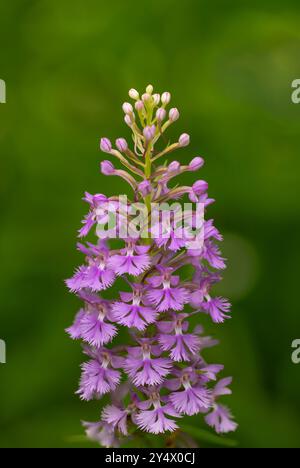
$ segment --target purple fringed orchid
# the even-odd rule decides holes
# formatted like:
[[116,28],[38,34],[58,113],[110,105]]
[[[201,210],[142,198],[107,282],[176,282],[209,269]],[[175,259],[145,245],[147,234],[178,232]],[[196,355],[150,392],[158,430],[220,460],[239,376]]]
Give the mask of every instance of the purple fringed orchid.
[[[120,177],[128,183],[132,192],[132,199],[122,196],[107,197],[102,194],[85,194],[84,199],[90,206],[78,234],[82,240],[96,228],[96,242],[78,243],[78,250],[85,255],[85,264],[80,266],[66,283],[71,292],[75,293],[83,303],[72,324],[67,330],[72,339],[82,340],[88,361],[83,364],[78,393],[83,400],[99,399],[108,394],[111,402],[103,408],[100,420],[94,423],[83,423],[88,437],[106,447],[117,447],[140,431],[156,434],[167,434],[176,430],[180,433],[180,417],[203,414],[204,421],[218,433],[226,433],[237,428],[229,410],[218,401],[221,396],[230,394],[231,377],[219,380],[217,376],[223,369],[223,365],[209,364],[202,357],[203,350],[217,344],[217,341],[203,335],[203,327],[195,320],[202,314],[207,314],[214,323],[221,323],[230,317],[230,304],[226,298],[211,296],[211,287],[221,279],[218,271],[225,269],[225,261],[222,257],[217,243],[223,239],[211,220],[204,219],[209,205],[215,201],[207,196],[208,183],[198,179],[190,186],[172,185],[173,179],[186,172],[195,173],[205,164],[201,157],[196,157],[187,165],[175,160],[167,163],[164,159],[177,149],[186,148],[190,141],[189,135],[184,132],[174,144],[161,145],[159,140],[166,141],[165,132],[180,117],[177,108],[166,110],[171,98],[170,93],[154,94],[150,84],[142,96],[133,88],[128,93],[134,104],[124,103],[125,122],[131,129],[133,142],[132,149],[124,138],[117,138],[115,148],[109,139],[101,138],[100,149],[124,167],[119,170],[109,159],[101,162],[102,175]],[[112,287],[118,278],[121,290],[113,299],[107,299],[106,290]],[[121,330],[128,331],[118,339],[119,344],[114,346],[114,340]],[[118,239],[118,248],[114,247],[110,239]]]

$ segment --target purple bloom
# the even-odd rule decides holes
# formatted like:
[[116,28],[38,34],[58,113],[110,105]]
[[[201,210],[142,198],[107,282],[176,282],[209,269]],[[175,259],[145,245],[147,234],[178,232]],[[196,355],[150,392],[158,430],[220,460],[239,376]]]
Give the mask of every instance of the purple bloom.
[[108,448],[112,447],[117,448],[120,446],[118,438],[116,437],[113,425],[110,425],[101,421],[100,422],[94,423],[87,422],[83,422],[83,425],[86,430],[86,434],[89,439],[93,441],[98,442],[102,446]]
[[230,303],[225,299],[221,297],[211,298],[209,297],[207,301],[202,303],[202,306],[204,310],[208,312],[212,319],[214,323],[221,323],[225,321],[223,320],[230,318],[227,314],[230,312]]
[[121,379],[121,375],[118,371],[105,367],[97,361],[93,360],[82,365],[83,372],[82,377],[80,383],[80,387],[77,393],[80,394],[82,399],[86,400],[90,400],[96,397],[96,398],[109,392],[115,390]]
[[103,410],[102,416],[102,420],[116,428],[124,435],[128,435],[127,424],[127,420],[128,414],[126,410],[123,410],[113,405],[107,405]]
[[82,370],[83,370],[79,389],[77,393],[85,400],[90,400],[94,398],[98,398],[105,394],[115,390],[120,382],[121,378],[121,373],[118,371],[112,368],[114,363],[112,359],[111,353],[106,350],[100,350],[98,359],[94,359],[87,362],[82,365]]
[[108,265],[108,258],[109,250],[101,243],[97,247],[89,243],[88,248],[78,243],[78,247],[80,251],[86,254],[87,258],[88,266],[81,266],[75,273],[73,277],[66,281],[67,286],[69,287],[71,291],[78,291],[84,288],[89,288],[93,291],[100,291],[109,288],[115,280],[116,276],[114,272]]
[[172,269],[159,267],[158,268],[162,275],[152,277],[147,280],[150,286],[147,295],[147,297],[152,304],[154,304],[159,312],[163,312],[171,309],[172,310],[179,311],[183,309],[185,304],[188,302],[188,292],[185,288],[179,287],[180,279],[178,276],[172,276]]
[[[92,195],[86,192],[83,200],[87,202],[90,206],[90,210],[88,214],[87,214],[82,222],[83,226],[79,231],[79,237],[85,237],[89,233],[91,229],[99,220],[99,215],[98,211],[102,205],[108,203],[109,199],[104,195],[100,194]],[[100,216],[101,218],[101,213]]]
[[145,410],[138,414],[136,418],[138,427],[147,432],[155,434],[163,433],[168,431],[172,432],[178,428],[178,427],[175,421],[166,416],[178,416],[174,409],[171,405],[164,405],[166,406],[161,406],[152,410]]
[[184,390],[179,392],[175,392],[170,395],[170,400],[178,412],[186,414],[190,416],[198,413],[209,408],[211,406],[211,402],[209,390],[204,387],[200,386],[196,387],[187,386]]
[[192,202],[196,203],[201,201],[201,195],[205,194],[208,188],[208,183],[202,180],[198,180],[200,181],[195,182],[192,187],[190,191],[189,197]]
[[91,303],[87,303],[86,310],[81,309],[77,315],[73,324],[67,331],[73,339],[77,339],[81,338],[92,346],[99,348],[112,340],[117,333],[117,327],[108,322],[108,320],[112,321],[112,316],[109,303],[97,297],[97,302]]
[[217,433],[226,433],[237,430],[238,425],[233,420],[233,418],[228,408],[224,406],[217,403],[216,400],[221,396],[225,395],[229,395],[233,392],[227,387],[232,383],[232,378],[228,377],[220,380],[216,385],[212,391],[212,395],[215,401],[212,412],[208,414],[205,418],[207,424],[215,429]]
[[129,274],[135,276],[137,276],[142,273],[150,267],[151,263],[150,256],[146,253],[150,250],[148,246],[139,246],[133,241],[128,241],[125,249],[121,249],[120,254],[113,255],[109,260],[108,265],[111,269],[115,271],[117,275]]
[[128,356],[125,361],[124,367],[129,376],[137,387],[148,385],[157,385],[163,382],[164,378],[168,375],[172,366],[172,361],[166,358],[153,357],[152,352],[156,350],[149,344],[149,340],[145,340],[139,348],[128,348]]
[[143,289],[138,285],[134,285],[134,289],[132,293],[120,293],[123,302],[115,302],[112,307],[113,316],[115,321],[130,328],[136,328],[139,330],[143,331],[147,326],[155,321],[157,317],[157,313],[153,308],[142,306],[143,296]]
[[80,310],[75,317],[75,319],[73,323],[70,327],[66,329],[66,332],[70,335],[72,339],[76,340],[81,338],[81,321],[85,314],[85,313],[84,309],[80,309]]
[[[186,247],[189,241],[191,241],[192,237],[190,232],[192,228],[192,221],[191,213],[184,212],[177,205],[172,212],[168,213],[155,208],[152,213],[153,224],[151,228],[151,233],[154,238],[156,245],[160,248],[174,252]],[[161,179],[160,183],[165,183],[172,172],[171,172]]]
[[237,423],[232,420],[232,416],[229,410],[225,406],[221,405],[216,405],[211,413],[210,413],[204,418],[207,424],[215,429],[217,433],[226,433],[231,432],[236,430],[238,426]]
[[220,253],[218,246],[211,241],[207,239],[204,243],[203,256],[204,259],[208,261],[211,266],[216,269],[223,269],[226,267],[225,262]]
[[159,343],[163,351],[170,351],[170,358],[175,361],[190,361],[190,356],[199,352],[201,344],[200,338],[194,334],[185,333],[189,327],[188,322],[183,320],[189,315],[185,314],[176,315],[174,314],[172,322],[159,322],[157,326],[159,331],[161,332],[158,336]]
[[98,348],[111,341],[117,333],[117,327],[107,322],[107,318],[111,320],[110,313],[106,308],[106,307],[103,303],[103,307],[99,306],[97,308],[93,308],[86,314],[82,317],[80,325],[82,339],[88,342],[89,344]]
[[191,416],[200,412],[206,412],[212,405],[212,392],[205,387],[206,379],[204,379],[199,375],[197,367],[192,367],[173,373],[178,377],[167,382],[167,387],[174,390],[179,390],[183,386],[183,391],[176,391],[172,393],[169,398],[175,409],[180,413],[186,414]]
[[178,428],[176,422],[168,417],[168,416],[180,418],[181,416],[170,403],[163,403],[159,393],[159,388],[154,387],[144,393],[149,394],[149,399],[139,405],[141,410],[139,414],[137,414],[136,419],[137,425],[144,431],[156,434],[167,432],[172,432]]

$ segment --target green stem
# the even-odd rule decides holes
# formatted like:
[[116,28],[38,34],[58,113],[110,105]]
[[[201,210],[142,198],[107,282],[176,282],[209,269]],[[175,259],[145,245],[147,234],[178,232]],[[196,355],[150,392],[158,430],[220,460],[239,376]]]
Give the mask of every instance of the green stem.
[[[146,179],[150,180],[152,170],[151,151],[151,144],[149,144],[146,150],[145,157],[145,175]],[[148,210],[148,214],[152,213],[151,212],[151,194],[145,197],[145,202]]]
[[[151,144],[149,143],[145,153],[145,176],[147,180],[150,180],[151,176],[152,169],[151,152]],[[148,220],[151,219],[151,209],[152,195],[150,194],[146,195],[144,200],[147,208]],[[151,240],[149,237],[147,240],[147,244],[151,244]]]

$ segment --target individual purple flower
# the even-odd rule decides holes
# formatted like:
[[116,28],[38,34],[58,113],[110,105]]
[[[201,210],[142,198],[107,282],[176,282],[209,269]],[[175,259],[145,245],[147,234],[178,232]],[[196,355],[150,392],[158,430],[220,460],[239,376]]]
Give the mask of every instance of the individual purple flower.
[[220,251],[217,245],[210,240],[206,240],[203,247],[202,256],[213,268],[218,269],[222,269],[226,268],[226,265],[224,259],[221,255]]
[[116,272],[117,275],[129,274],[130,275],[137,276],[139,275],[149,268],[151,264],[151,260],[148,254],[149,246],[138,245],[135,240],[129,240],[126,247],[120,250],[120,254],[116,254],[110,257],[108,264],[109,268]]
[[136,421],[139,428],[144,431],[155,434],[158,434],[166,432],[172,432],[179,428],[174,420],[169,418],[172,417],[180,418],[181,416],[174,408],[170,403],[163,403],[158,391],[154,388],[150,392],[150,398],[143,403],[140,407],[142,409],[136,417]]
[[217,433],[226,433],[231,432],[236,430],[238,426],[236,422],[231,418],[233,418],[229,409],[222,405],[216,405],[211,413],[205,416],[205,420],[207,424],[215,429]]
[[189,194],[190,201],[196,203],[201,201],[201,196],[203,196],[206,192],[208,188],[208,186],[207,182],[200,180],[196,182],[195,182],[192,187]]
[[180,283],[180,279],[179,276],[172,276],[173,270],[172,268],[158,267],[157,268],[161,275],[151,277],[147,279],[149,286],[149,290],[147,294],[147,297],[151,303],[155,305],[157,311],[162,312],[170,310],[180,311],[188,301],[188,292],[184,287],[179,287]]
[[182,370],[176,374],[178,378],[168,383],[170,389],[174,389],[178,390],[183,386],[183,390],[171,393],[169,398],[175,409],[180,413],[186,414],[190,416],[202,412],[206,412],[212,405],[212,400],[211,391],[206,388],[202,379],[197,373],[197,369],[191,367]]
[[78,247],[81,252],[86,254],[87,258],[88,266],[82,266],[75,272],[74,276],[66,281],[67,286],[69,287],[71,291],[77,291],[83,288],[89,288],[93,291],[100,291],[108,288],[113,284],[116,276],[114,272],[108,265],[109,251],[105,245],[101,242],[96,246],[88,243],[88,247],[78,243]]
[[75,317],[75,319],[72,325],[66,329],[66,331],[70,336],[74,340],[82,338],[81,337],[81,321],[85,314],[85,310],[84,309],[80,309],[80,310]]
[[[112,394],[112,404],[105,406],[102,413],[102,421],[103,421],[111,426],[113,426],[114,430],[118,432],[124,436],[128,436],[128,424],[131,422],[136,425],[136,416],[139,410],[144,407],[144,403],[142,403],[137,394],[130,392],[129,394],[129,385],[124,384],[122,389],[122,384],[119,388],[119,392],[118,390]],[[127,395],[131,398],[127,405],[123,404],[123,400]]]
[[225,299],[221,297],[211,298],[208,296],[208,300],[202,303],[202,307],[211,317],[214,323],[222,323],[227,319],[231,317],[228,314],[230,311],[231,304]]
[[101,421],[95,423],[87,422],[83,422],[83,426],[86,430],[86,434],[89,439],[98,443],[102,446],[108,448],[112,447],[117,448],[120,446],[119,440],[116,436],[115,431],[113,425]]
[[151,194],[152,188],[151,183],[147,180],[143,180],[138,186],[139,191],[140,191],[143,196],[147,196],[147,195]]
[[117,327],[106,320],[112,320],[110,309],[105,301],[101,302],[103,303],[97,305],[97,307],[93,306],[82,318],[80,323],[81,335],[82,339],[87,342],[91,345],[97,348],[101,347],[105,344],[109,343],[114,337],[117,333]]
[[[87,400],[88,401],[94,398],[98,398],[105,394],[115,390],[120,382],[121,378],[121,373],[113,368],[115,364],[111,352],[105,349],[99,350],[98,359],[93,359],[87,362],[82,365],[82,373],[79,390],[77,392],[83,400]],[[120,367],[120,362],[118,362],[118,363]]]
[[[157,349],[151,345],[148,339],[143,339],[139,347],[133,347],[128,349],[128,355],[125,361],[124,368],[135,385],[138,387],[146,385],[157,385],[163,382],[164,378],[168,375],[172,366],[172,362],[170,359],[159,357],[153,357],[153,353],[157,353]],[[158,350],[159,355],[161,354]]]
[[114,318],[116,322],[121,324],[130,328],[136,328],[141,331],[145,330],[147,326],[155,321],[158,315],[156,310],[150,307],[143,306],[143,301],[145,301],[144,289],[141,285],[137,284],[133,286],[133,293],[120,293],[121,298],[123,302],[115,302],[112,307],[112,311]]
[[213,408],[211,412],[205,416],[205,420],[207,424],[215,429],[217,433],[226,433],[231,432],[236,430],[238,426],[236,422],[234,421],[230,411],[228,408],[216,402],[220,396],[226,395],[230,395],[232,392],[228,386],[232,383],[232,379],[233,378],[230,377],[219,380],[212,391],[212,396],[214,400]]
[[188,213],[182,213],[182,210],[178,205],[174,210],[169,213],[154,209],[152,215],[153,224],[151,227],[151,233],[157,246],[167,251],[177,252],[179,250],[186,247],[187,243],[191,240],[191,236],[189,232],[191,224],[188,219]]
[[88,214],[87,214],[82,222],[83,226],[79,231],[79,237],[86,237],[92,228],[99,220],[99,215],[96,211],[102,206],[100,205],[105,204],[110,200],[104,195],[100,194],[92,195],[86,192],[83,200],[87,202],[90,206],[90,210]]
[[144,431],[155,434],[164,433],[169,431],[172,432],[179,428],[173,419],[168,418],[168,416],[173,416],[178,414],[174,410],[174,408],[170,405],[166,405],[158,407],[152,410],[145,410],[138,414],[136,418],[138,427]]
[[109,301],[103,300],[96,294],[87,292],[80,296],[86,301],[86,308],[79,311],[72,326],[67,329],[67,331],[73,339],[77,339],[81,338],[92,346],[99,348],[111,341],[117,333],[117,329],[115,325],[108,322],[113,320]]
[[116,428],[124,435],[128,435],[127,423],[127,419],[128,415],[127,411],[116,406],[112,405],[108,405],[103,409],[102,416],[102,420]]
[[165,321],[158,322],[157,327],[159,331],[158,341],[163,351],[170,351],[170,358],[175,361],[189,361],[192,355],[199,352],[201,344],[200,338],[196,334],[186,333],[189,326],[188,322],[183,320],[188,317],[188,314],[174,314],[171,322],[163,322]]

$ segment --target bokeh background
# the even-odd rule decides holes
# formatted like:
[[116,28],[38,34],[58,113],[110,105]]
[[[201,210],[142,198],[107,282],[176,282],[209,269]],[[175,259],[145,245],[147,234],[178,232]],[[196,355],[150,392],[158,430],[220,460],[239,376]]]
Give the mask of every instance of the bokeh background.
[[[99,137],[129,137],[129,129],[124,126],[121,105],[130,87],[142,89],[151,82],[158,92],[169,90],[173,96],[173,104],[181,109],[181,117],[170,133],[174,138],[184,131],[191,133],[192,145],[179,155],[184,162],[200,154],[207,160],[201,176],[210,183],[210,195],[218,200],[209,213],[225,236],[223,251],[230,264],[219,291],[233,301],[233,319],[220,326],[213,326],[207,321],[206,328],[222,341],[220,346],[208,352],[208,360],[226,364],[226,375],[234,375],[234,395],[225,400],[231,407],[240,426],[234,437],[240,447],[300,447],[300,366],[291,363],[291,341],[300,337],[299,286],[299,198],[299,130],[300,106],[291,103],[291,82],[300,76],[300,9],[298,0],[238,0],[128,1],[4,0],[0,7],[0,77],[7,82],[7,104],[0,105],[0,182],[1,200],[0,337],[7,342],[7,365],[0,365],[0,447],[86,447],[91,445],[83,441],[80,420],[96,420],[100,413],[100,403],[82,403],[75,395],[82,356],[80,346],[69,339],[63,331],[71,322],[80,303],[66,291],[63,281],[82,259],[75,249],[76,232],[87,209],[81,199],[84,191],[112,194],[125,190],[120,180],[99,175]],[[193,419],[194,428],[203,428],[200,417]]]

